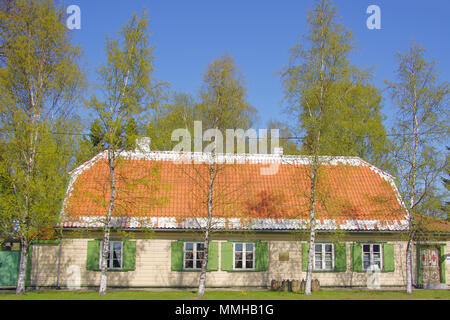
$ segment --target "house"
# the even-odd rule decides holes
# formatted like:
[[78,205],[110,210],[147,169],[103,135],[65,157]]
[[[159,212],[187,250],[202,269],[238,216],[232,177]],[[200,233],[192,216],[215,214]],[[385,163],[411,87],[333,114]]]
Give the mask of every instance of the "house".
[[[304,279],[306,275],[308,245],[310,178],[310,159],[306,157],[276,155],[222,155],[214,160],[219,168],[214,185],[214,209],[213,230],[208,267],[207,288],[247,287],[264,288],[270,287],[271,280]],[[117,197],[111,239],[111,253],[108,260],[109,269],[108,286],[122,288],[194,288],[198,286],[200,261],[203,251],[201,230],[205,225],[207,213],[206,189],[209,171],[207,154],[164,152],[136,152],[122,152],[116,169],[117,177]],[[364,287],[376,271],[381,287],[401,287],[405,285],[405,253],[408,225],[408,216],[392,176],[359,158],[341,157],[325,159],[320,168],[317,191],[317,235],[314,258],[314,278],[319,279],[323,287]],[[109,197],[109,177],[105,151],[71,173],[72,177],[58,227],[63,235],[59,242],[33,244],[30,278],[30,285],[34,287],[65,287],[77,282],[82,287],[98,287],[100,278],[99,265],[102,236],[102,225]],[[450,252],[450,227],[447,222],[433,241],[418,244],[414,251],[414,284],[419,285],[449,285],[450,267],[445,258]],[[185,160],[196,160],[194,165]]]

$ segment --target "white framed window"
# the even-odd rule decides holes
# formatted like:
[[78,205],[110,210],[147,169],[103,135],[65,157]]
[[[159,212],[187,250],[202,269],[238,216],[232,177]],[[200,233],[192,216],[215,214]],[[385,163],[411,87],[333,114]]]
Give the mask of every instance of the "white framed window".
[[334,245],[332,244],[322,243],[324,244],[315,244],[315,248],[313,266],[314,264],[314,270],[319,271],[327,271],[334,270]]
[[255,270],[255,243],[234,243],[233,248],[233,266],[235,270]]
[[186,270],[200,270],[202,266],[202,264],[204,253],[204,243],[194,242],[185,242],[184,245],[183,264],[183,268]]
[[381,271],[383,266],[382,255],[382,245],[380,244],[363,244],[362,247],[362,255],[363,270],[367,270],[372,267],[377,266]]
[[[109,252],[107,260],[107,268],[110,270],[118,270],[122,269],[123,265],[123,242],[121,241],[110,241],[110,245]],[[99,262],[101,268],[103,257],[103,240],[100,245],[100,257]]]

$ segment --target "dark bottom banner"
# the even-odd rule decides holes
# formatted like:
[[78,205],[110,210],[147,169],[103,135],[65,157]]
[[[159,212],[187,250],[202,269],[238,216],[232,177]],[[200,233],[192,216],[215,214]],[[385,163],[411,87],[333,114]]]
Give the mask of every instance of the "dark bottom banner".
[[75,319],[104,318],[131,320],[132,318],[147,319],[187,320],[192,319],[299,319],[311,316],[327,317],[351,319],[360,319],[362,314],[378,317],[383,317],[389,315],[390,318],[398,316],[402,319],[409,316],[416,315],[418,311],[436,307],[432,310],[445,310],[449,305],[447,301],[346,301],[339,301],[19,301],[13,302],[8,300],[4,306],[30,319],[43,316],[53,318],[77,317]]

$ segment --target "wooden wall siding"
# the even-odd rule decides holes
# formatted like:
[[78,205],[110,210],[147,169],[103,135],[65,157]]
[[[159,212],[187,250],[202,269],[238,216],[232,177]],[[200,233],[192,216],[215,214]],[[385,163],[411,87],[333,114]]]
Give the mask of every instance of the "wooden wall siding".
[[[110,272],[108,278],[108,285],[114,287],[171,287],[175,288],[188,287],[197,288],[199,277],[199,272],[171,272],[171,239],[141,240],[137,239],[136,270],[131,272]],[[302,271],[302,258],[301,249],[302,241],[285,241],[269,240],[269,267],[267,272],[225,272],[221,271],[209,272],[207,278],[207,287],[269,287],[272,279],[306,279],[306,273]],[[63,239],[60,273],[60,284],[64,288],[74,268],[79,267],[82,287],[94,287],[99,285],[100,273],[86,270],[87,243],[89,239]],[[35,287],[56,287],[58,264],[59,245],[34,245],[31,278],[31,284]],[[314,277],[320,280],[322,286],[328,286],[365,287],[367,282],[367,274],[351,272],[351,243],[347,243],[347,272],[341,273],[314,273]],[[395,272],[387,273],[381,273],[381,286],[403,286],[405,282],[405,250],[406,242],[390,242],[394,244],[395,254]],[[446,280],[448,285],[450,276],[450,266],[446,265],[447,276]],[[280,253],[285,257],[289,254],[289,261],[280,261]],[[219,244],[219,267],[221,264],[221,248]],[[447,242],[446,253],[450,253],[450,242]],[[414,278],[416,274],[414,270]]]

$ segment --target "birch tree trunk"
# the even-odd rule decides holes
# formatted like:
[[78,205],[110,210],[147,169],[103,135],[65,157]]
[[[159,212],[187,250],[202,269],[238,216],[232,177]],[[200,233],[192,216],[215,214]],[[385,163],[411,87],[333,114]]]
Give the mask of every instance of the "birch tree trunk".
[[[319,154],[321,138],[320,124],[319,122],[319,128],[313,128],[313,131],[317,131],[317,136],[315,139],[315,145],[313,145],[313,160],[311,176],[311,184],[310,207],[310,236],[308,258],[308,264],[306,280],[305,293],[307,296],[312,294],[313,261],[315,250],[316,225],[315,218],[315,208],[316,190],[317,174],[319,166]],[[322,114],[324,110],[324,93],[325,95],[324,80],[325,65],[324,58],[324,44],[322,40],[321,44],[320,67],[320,94],[319,107],[320,117],[319,115],[320,122],[323,119]],[[310,115],[312,119],[312,113],[310,109]],[[321,38],[325,38],[323,34]]]
[[411,238],[408,242],[406,250],[406,274],[407,286],[406,291],[407,289],[407,294],[411,294],[413,293],[412,284],[412,243]]
[[310,239],[309,244],[308,263],[306,280],[305,293],[307,295],[312,295],[312,289],[313,261],[315,245],[316,230],[315,221],[315,197],[317,176],[318,166],[318,157],[315,155],[311,177],[311,185],[310,208]]
[[207,267],[209,251],[209,240],[210,242],[209,235],[209,230],[205,232],[204,249],[204,254],[202,262],[201,274],[200,275],[199,286],[198,295],[200,296],[204,296],[205,292],[206,282],[207,271]]
[[410,195],[410,200],[409,221],[408,225],[409,225],[408,241],[406,251],[406,290],[407,294],[413,294],[412,281],[412,244],[414,240],[415,231],[414,218],[414,213],[416,197],[416,189],[415,189],[417,177],[417,156],[419,144],[419,125],[417,113],[418,113],[417,89],[414,88],[413,114],[413,118],[412,125],[414,138],[413,145],[413,157],[411,165]]
[[204,253],[202,263],[202,267],[200,276],[199,285],[198,296],[204,296],[206,283],[207,267],[209,255],[209,247],[211,227],[212,226],[213,202],[214,192],[213,192],[215,177],[215,168],[213,162],[210,166],[210,178],[208,198],[208,217],[205,235],[204,242]]
[[28,259],[29,244],[25,241],[21,239],[21,247],[20,260],[19,267],[17,284],[16,289],[16,294],[23,294],[25,293],[26,283],[25,285],[26,277],[26,270]]
[[115,167],[115,152],[109,149],[108,154],[108,161],[110,172],[110,184],[111,190],[109,207],[105,223],[105,229],[102,248],[101,275],[100,283],[99,294],[102,295],[106,294],[107,288],[108,256],[109,258],[110,244],[111,220],[114,209],[115,198],[116,190]]

